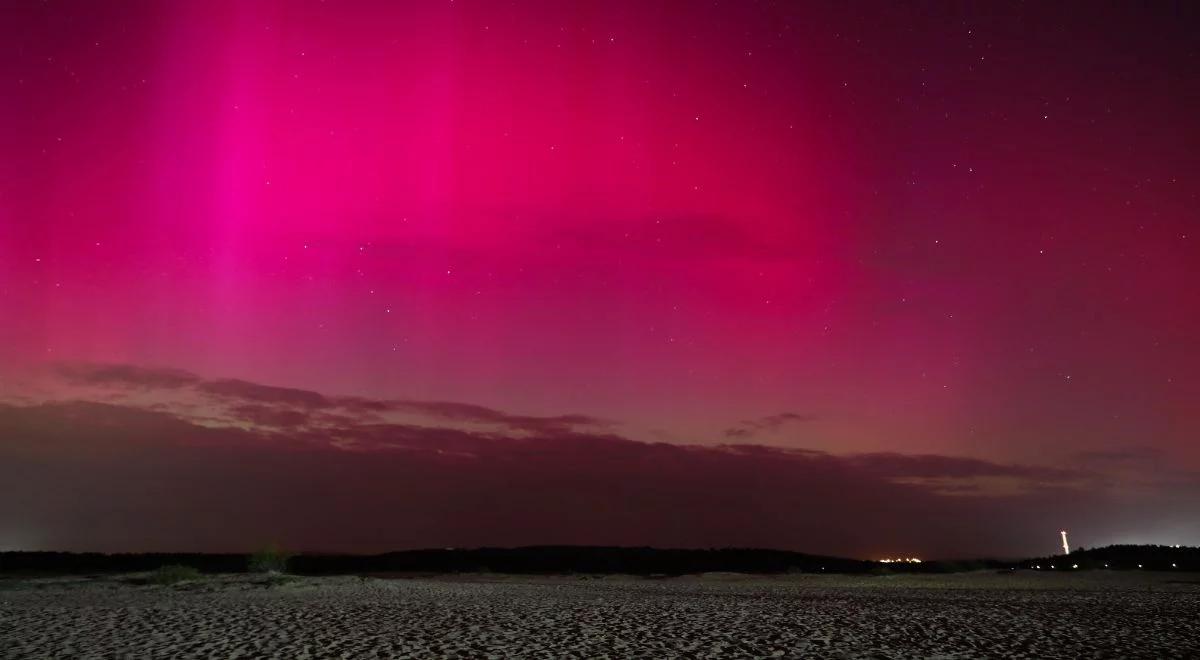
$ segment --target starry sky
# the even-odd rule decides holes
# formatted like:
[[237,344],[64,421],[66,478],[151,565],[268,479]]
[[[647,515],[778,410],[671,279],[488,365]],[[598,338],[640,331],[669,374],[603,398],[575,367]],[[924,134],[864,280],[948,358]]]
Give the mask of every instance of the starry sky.
[[1200,180],[1200,11],[1189,5],[680,2],[18,2],[0,8],[0,538],[0,549],[229,550],[270,540],[306,550],[375,551],[408,547],[582,543],[771,547],[859,555],[1049,554],[1062,527],[1085,546],[1119,542],[1200,543]]

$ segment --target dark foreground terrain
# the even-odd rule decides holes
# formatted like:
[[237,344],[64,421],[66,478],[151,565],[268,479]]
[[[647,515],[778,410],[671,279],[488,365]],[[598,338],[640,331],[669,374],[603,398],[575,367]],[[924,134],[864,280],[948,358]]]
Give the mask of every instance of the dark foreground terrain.
[[309,577],[270,580],[242,575],[206,576],[172,585],[150,585],[131,576],[14,579],[0,580],[0,658],[157,658],[602,657],[902,657],[1151,658],[1200,657],[1200,575],[1089,571],[1072,574],[1020,571],[1003,575],[991,571],[949,575],[755,577],[726,574],[660,579],[621,577],[527,577],[483,575],[412,579]]

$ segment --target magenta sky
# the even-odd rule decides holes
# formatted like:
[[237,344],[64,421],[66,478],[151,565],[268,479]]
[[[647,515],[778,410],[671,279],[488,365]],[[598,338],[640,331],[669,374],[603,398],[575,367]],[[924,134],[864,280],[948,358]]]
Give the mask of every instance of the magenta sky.
[[[218,486],[249,452],[267,462],[315,441],[335,458],[276,469],[258,493],[269,503],[304,499],[287,484],[314,480],[378,502],[415,497],[447,503],[419,534],[380,537],[342,520],[354,499],[322,498],[315,524],[270,531],[292,544],[345,549],[552,542],[760,545],[829,552],[1049,552],[1060,526],[1085,545],[1123,541],[1200,542],[1200,231],[1198,224],[1200,76],[1193,7],[902,7],[895,3],[445,2],[422,3],[7,2],[0,27],[0,329],[0,438],[12,466],[28,460],[46,470],[19,482],[29,501],[92,468],[93,496],[119,509],[130,479],[115,458],[166,452],[154,469],[194,482],[135,529],[78,520],[82,497],[23,512],[0,547],[244,546],[251,529],[222,530]],[[803,506],[851,488],[866,494],[841,512],[874,522],[860,539]],[[408,473],[459,441],[476,445],[412,492],[388,490],[389,474]],[[378,404],[347,408],[208,385],[277,386]],[[161,521],[182,510],[214,516],[212,526],[184,544]],[[585,534],[552,515],[527,513],[550,495],[584,515]],[[466,512],[504,498],[522,503],[491,527]],[[171,453],[195,434],[219,436],[204,461]],[[979,536],[980,515],[997,522],[993,537]],[[401,435],[411,456],[387,449]]]

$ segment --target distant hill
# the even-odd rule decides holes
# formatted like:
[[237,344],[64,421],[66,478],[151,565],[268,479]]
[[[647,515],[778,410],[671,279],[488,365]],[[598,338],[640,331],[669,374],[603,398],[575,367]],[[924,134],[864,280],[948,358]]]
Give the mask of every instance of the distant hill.
[[[403,551],[372,555],[299,554],[288,561],[289,572],[310,575],[413,573],[609,574],[652,575],[679,575],[709,572],[733,572],[763,574],[800,573],[943,573],[985,569],[1080,570],[1084,569],[1141,570],[1200,570],[1200,548],[1120,545],[1075,552],[1068,556],[1052,556],[1016,561],[986,559],[883,564],[878,562],[774,550],[743,548],[705,549],[661,549],[645,547],[539,546],[513,548],[433,549]],[[188,553],[141,553],[119,554],[40,552],[0,552],[0,574],[88,574],[150,571],[166,565],[183,564],[210,573],[242,572],[248,569],[248,555]]]
[[[764,549],[660,549],[641,547],[535,546],[515,548],[438,549],[403,551],[372,555],[301,554],[291,558],[288,565],[290,571],[301,574],[432,573],[485,572],[526,574],[594,573],[598,574],[673,575],[721,571],[755,573],[817,572],[864,573],[876,566],[875,562]],[[247,569],[247,556],[230,554],[168,553],[114,554],[40,552],[0,552],[0,573],[111,573],[145,571],[171,564],[189,565],[206,572],[239,572]]]
[[1019,561],[1019,567],[1037,570],[1159,570],[1200,571],[1200,547],[1153,545],[1113,545],[1104,547],[1074,551],[1067,555],[1053,555]]

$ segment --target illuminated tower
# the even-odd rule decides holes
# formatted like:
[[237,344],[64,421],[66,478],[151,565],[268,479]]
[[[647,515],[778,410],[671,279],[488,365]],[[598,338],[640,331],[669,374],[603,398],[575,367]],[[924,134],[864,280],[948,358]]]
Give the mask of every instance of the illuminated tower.
[[1062,540],[1062,544],[1064,555],[1069,555],[1070,551],[1067,536],[1067,531],[1061,530],[1060,532]]

